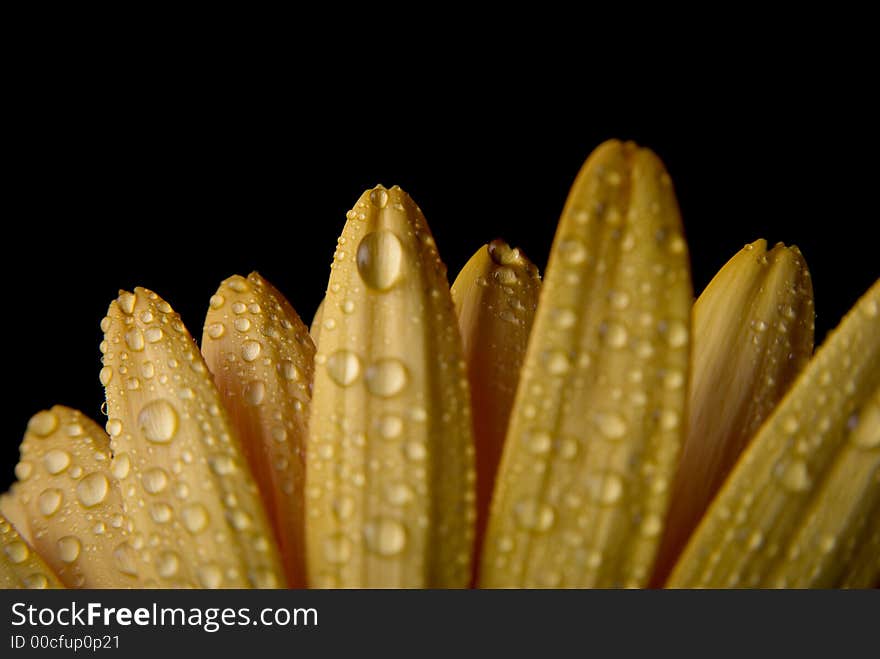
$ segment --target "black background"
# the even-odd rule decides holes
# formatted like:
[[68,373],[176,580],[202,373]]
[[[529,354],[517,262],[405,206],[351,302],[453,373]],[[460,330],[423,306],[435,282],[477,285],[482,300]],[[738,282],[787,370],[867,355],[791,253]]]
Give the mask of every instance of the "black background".
[[197,61],[155,72],[148,61],[135,68],[107,68],[113,53],[100,54],[91,65],[66,66],[63,59],[9,93],[6,108],[14,117],[5,127],[4,241],[6,279],[2,295],[5,373],[0,488],[11,480],[19,442],[30,414],[57,403],[73,406],[100,420],[99,322],[117,289],[145,285],[168,299],[197,338],[210,295],[224,277],[257,269],[285,293],[307,323],[323,295],[334,245],[348,210],[366,187],[400,184],[424,210],[452,279],[477,246],[499,236],[520,247],[543,269],[561,208],[573,178],[590,150],[609,137],[632,139],[655,150],[665,162],[676,186],[690,247],[696,293],[738,248],[760,237],[799,245],[812,269],[819,341],[880,274],[873,236],[877,223],[877,108],[863,79],[856,84],[810,63],[797,72],[787,60],[770,67],[684,73],[658,55],[645,76],[627,77],[615,88],[593,76],[589,67],[556,80],[538,65],[503,70],[492,60],[466,77],[442,70],[401,75],[391,65],[375,69],[350,61],[350,76],[339,80],[289,67],[211,66]]

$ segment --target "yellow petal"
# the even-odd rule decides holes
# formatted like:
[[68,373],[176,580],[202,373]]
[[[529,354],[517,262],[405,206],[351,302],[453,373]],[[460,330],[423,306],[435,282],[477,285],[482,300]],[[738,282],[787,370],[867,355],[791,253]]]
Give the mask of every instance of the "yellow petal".
[[129,548],[131,539],[123,508],[119,484],[111,473],[111,457],[108,437],[99,426],[79,412],[62,406],[56,406],[33,416],[21,446],[21,458],[16,470],[20,479],[17,485],[17,495],[26,512],[33,545],[68,588],[119,588],[142,587],[149,576],[145,574],[138,558]]
[[834,586],[847,584],[847,566],[861,539],[869,540],[877,531],[880,516],[875,515],[880,497],[880,426],[877,419],[877,391],[880,386],[880,283],[879,279],[829,337],[742,455],[688,543],[668,581],[670,587],[737,587]]
[[540,292],[540,278],[537,269],[519,249],[511,249],[504,241],[496,240],[478,250],[459,273],[451,289],[459,320],[470,385],[476,453],[477,491],[477,533],[476,550],[479,555],[496,473],[501,454],[521,368]]
[[740,454],[804,367],[812,353],[814,317],[812,287],[806,263],[797,248],[778,245],[768,252],[763,239],[742,248],[719,272],[698,299],[693,309],[693,358],[690,379],[687,435],[672,491],[669,515],[655,570],[655,579],[661,584],[687,540]]
[[323,312],[325,300],[322,300],[317,309],[314,315],[309,331],[314,344],[317,346],[318,341],[321,329],[321,325],[323,316]]
[[[221,285],[207,314],[202,341],[202,352],[242,443],[242,447],[255,477],[280,547],[289,587],[305,587],[305,554],[303,493],[305,474],[305,441],[315,349],[305,326],[288,301],[258,273],[252,273],[248,278],[233,276]],[[249,346],[262,346],[255,358],[250,358]]]
[[421,211],[401,189],[379,187],[365,193],[348,216],[332,268],[317,355],[307,457],[307,543],[310,584],[319,586],[364,587],[464,587],[470,580],[474,514],[473,450],[468,388],[459,332],[443,264]]
[[26,541],[31,545],[33,538],[28,518],[28,514],[24,505],[21,501],[19,485],[15,482],[8,492],[0,495],[0,512]]
[[6,517],[0,514],[0,588],[4,589],[25,588],[35,589],[48,588],[63,588],[61,584],[48,566],[9,522]]
[[[272,533],[242,449],[208,371],[193,340],[169,304],[147,289],[137,288],[134,293],[123,292],[111,305],[102,327],[104,331],[102,380],[106,389],[114,473],[121,482],[125,512],[135,527],[131,547],[155,572],[161,586],[272,587],[285,583]],[[254,360],[263,345],[244,346],[242,360]],[[171,513],[157,518],[152,511],[163,504]]]
[[631,143],[610,142],[601,145],[585,163],[573,186],[558,227],[523,368],[495,490],[481,568],[481,584],[490,587],[610,587],[644,585],[648,580],[667,507],[668,486],[677,460],[684,426],[685,385],[688,363],[691,286],[679,213],[671,183],[656,155]]

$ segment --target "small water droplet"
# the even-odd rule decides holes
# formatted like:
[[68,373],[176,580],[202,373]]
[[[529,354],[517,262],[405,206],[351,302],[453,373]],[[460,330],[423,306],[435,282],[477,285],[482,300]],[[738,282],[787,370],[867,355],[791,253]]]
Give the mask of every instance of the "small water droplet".
[[622,324],[615,322],[603,323],[600,329],[600,333],[602,333],[606,344],[614,348],[621,348],[626,346],[628,339],[628,334],[626,329]]
[[122,421],[116,418],[111,418],[113,419],[109,419],[105,425],[105,429],[109,436],[114,438],[120,435],[123,429]]
[[221,308],[225,303],[225,297],[220,294],[216,294],[211,296],[209,303],[211,308],[216,310]]
[[387,415],[383,415],[378,421],[377,425],[381,438],[389,440],[399,438],[403,430],[403,420],[398,416],[389,414]]
[[328,536],[324,541],[323,546],[323,551],[325,559],[330,563],[335,564],[344,564],[350,560],[352,551],[352,543],[342,532]]
[[224,454],[219,454],[209,457],[208,462],[211,469],[218,475],[228,475],[232,473],[236,470],[236,463],[234,459],[228,455]]
[[111,471],[113,476],[118,480],[124,480],[130,472],[131,462],[129,455],[126,453],[116,454],[114,458]]
[[571,365],[567,354],[563,350],[553,349],[544,352],[543,358],[545,366],[548,372],[553,375],[562,375],[568,372]]
[[303,376],[299,368],[290,360],[283,360],[279,366],[282,377],[287,380],[292,381],[302,381]]
[[158,575],[163,578],[170,578],[176,575],[179,569],[179,565],[180,563],[178,555],[172,551],[165,551],[160,553],[156,563]]
[[240,332],[246,332],[251,328],[251,323],[249,319],[245,317],[239,317],[234,320],[233,324],[236,330]]
[[368,234],[362,239],[357,251],[357,267],[360,275],[366,285],[375,290],[384,291],[391,289],[399,280],[403,271],[404,252],[400,241],[394,233],[384,230],[379,230]]
[[117,569],[124,574],[133,576],[137,575],[137,557],[135,551],[128,542],[124,542],[117,546],[113,553],[114,560],[115,560]]
[[130,350],[137,352],[144,350],[145,344],[144,335],[140,329],[135,328],[125,334],[125,341]]
[[128,292],[122,292],[119,296],[117,301],[120,309],[126,314],[129,315],[133,313],[136,302],[136,298],[135,294]]
[[807,491],[810,487],[812,482],[806,463],[800,459],[796,459],[787,463],[779,463],[776,468],[776,473],[782,484],[786,489],[792,492],[799,493]]
[[538,455],[542,455],[548,453],[552,446],[552,437],[547,431],[541,430],[534,430],[524,434],[524,442],[531,453]]
[[201,586],[207,589],[216,589],[220,587],[222,583],[222,570],[216,565],[212,564],[208,564],[199,567],[197,571],[197,577]]
[[609,301],[612,308],[618,310],[624,310],[629,306],[630,298],[628,294],[624,291],[617,290],[609,292]]
[[414,499],[414,492],[408,485],[402,482],[395,483],[391,483],[387,486],[385,491],[386,499],[391,505],[400,506],[407,504]]
[[563,307],[564,308],[556,308],[553,313],[555,324],[562,329],[569,329],[575,325],[577,318],[576,313],[571,309]]
[[157,343],[163,339],[164,333],[162,329],[157,327],[153,327],[145,329],[144,336],[147,342],[151,344]]
[[260,342],[253,340],[249,340],[242,343],[241,352],[242,358],[247,362],[252,362],[256,360],[260,354],[262,349],[262,346]]
[[107,386],[112,379],[113,371],[111,367],[105,366],[100,370],[99,377],[99,381],[103,386]]
[[687,328],[684,323],[676,320],[669,322],[667,328],[666,339],[671,347],[676,348],[684,346],[687,342],[689,333]]

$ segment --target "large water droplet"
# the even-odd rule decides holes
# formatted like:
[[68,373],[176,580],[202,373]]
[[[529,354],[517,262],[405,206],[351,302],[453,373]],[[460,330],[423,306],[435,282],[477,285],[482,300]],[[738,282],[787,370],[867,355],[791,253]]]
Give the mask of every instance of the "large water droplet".
[[140,329],[135,328],[125,334],[125,341],[130,350],[137,352],[142,351],[145,345],[145,341],[144,336]]
[[57,512],[61,505],[63,498],[63,492],[59,489],[51,488],[43,491],[38,498],[38,508],[43,516],[50,516]]
[[168,475],[161,467],[155,467],[144,472],[141,479],[144,490],[150,494],[157,494],[163,491],[168,486]]
[[5,546],[5,552],[9,560],[14,564],[19,564],[24,562],[29,557],[30,552],[26,544],[20,541],[14,541]]
[[787,490],[797,493],[805,492],[810,488],[812,481],[806,463],[802,460],[796,459],[787,463],[779,463],[776,468],[776,474],[782,484]]
[[99,381],[103,386],[107,386],[111,380],[113,375],[113,371],[111,367],[105,366],[100,370],[99,377]]
[[205,330],[208,337],[212,339],[218,339],[224,335],[225,331],[225,327],[221,322],[216,322],[210,324],[206,326]]
[[253,362],[258,358],[262,350],[262,346],[260,342],[253,340],[249,340],[242,343],[241,352],[242,358],[247,362]]
[[361,362],[359,357],[355,353],[345,350],[339,350],[330,355],[327,359],[327,371],[330,378],[337,384],[344,387],[352,384],[360,377],[361,369]]
[[408,376],[406,368],[399,360],[392,358],[380,360],[372,364],[367,368],[365,376],[368,391],[374,395],[382,397],[391,397],[397,395],[407,384]]
[[57,449],[53,449],[44,456],[43,463],[48,473],[53,475],[61,473],[70,466],[71,458],[70,454],[63,450]]
[[385,208],[388,201],[388,195],[386,189],[380,186],[370,191],[369,197],[372,204],[378,208]]
[[27,430],[39,437],[45,437],[55,431],[59,423],[57,416],[49,410],[45,410],[38,413],[29,419]]
[[368,549],[382,556],[393,556],[399,554],[405,547],[407,540],[406,528],[398,521],[388,518],[376,518],[364,526],[364,536]]
[[114,560],[115,560],[117,569],[124,574],[133,576],[137,575],[137,559],[135,551],[128,542],[124,542],[117,546],[113,553]]
[[184,527],[191,533],[195,534],[204,531],[208,524],[209,517],[207,510],[202,504],[195,503],[187,505],[182,509],[180,514]]
[[72,563],[79,557],[81,550],[81,542],[76,536],[64,536],[57,541],[58,555],[61,560],[66,563]]
[[171,441],[177,432],[178,424],[178,415],[173,405],[164,399],[158,399],[145,404],[138,416],[138,423],[141,431],[146,439],[155,443],[166,443]]
[[255,406],[261,404],[265,397],[266,389],[264,382],[257,380],[247,384],[244,391],[244,397],[248,404]]
[[84,507],[91,507],[99,504],[104,501],[109,491],[109,484],[108,480],[104,474],[100,472],[95,472],[83,478],[78,484],[76,490],[78,499]]
[[403,248],[400,241],[394,233],[384,230],[379,230],[368,234],[362,239],[357,251],[357,266],[361,277],[369,288],[381,291],[389,290],[397,283],[401,276],[403,263]]

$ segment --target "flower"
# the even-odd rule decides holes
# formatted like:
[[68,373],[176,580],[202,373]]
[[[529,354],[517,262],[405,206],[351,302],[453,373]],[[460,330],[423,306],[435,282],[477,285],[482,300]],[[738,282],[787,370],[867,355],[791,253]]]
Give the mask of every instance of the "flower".
[[812,289],[805,261],[796,248],[753,242],[732,258],[693,305],[687,251],[671,181],[656,155],[613,140],[599,147],[580,171],[563,211],[544,281],[523,253],[498,240],[478,250],[451,287],[420,208],[398,187],[367,190],[349,214],[333,260],[327,294],[310,332],[284,297],[258,274],[228,278],[211,299],[200,349],[167,302],[146,288],[120,293],[103,322],[101,382],[108,393],[105,430],[76,410],[58,406],[38,413],[29,421],[12,490],[0,499],[0,585],[7,587],[465,587],[670,587],[873,586],[880,573],[880,280],[868,291],[814,355]]

